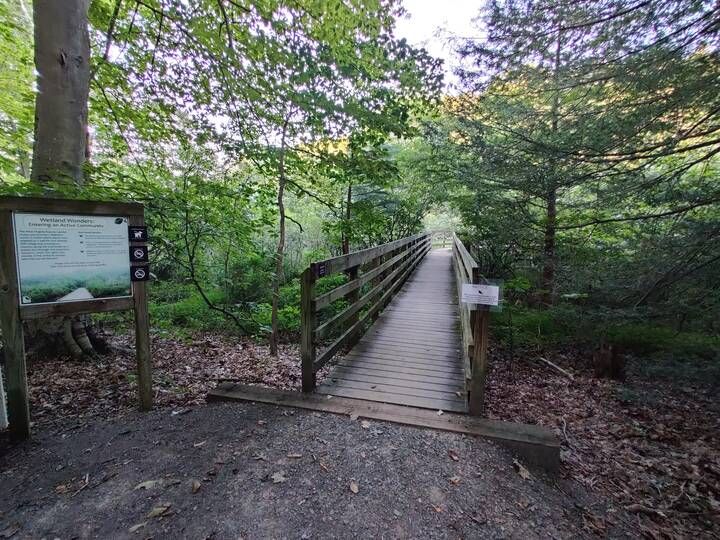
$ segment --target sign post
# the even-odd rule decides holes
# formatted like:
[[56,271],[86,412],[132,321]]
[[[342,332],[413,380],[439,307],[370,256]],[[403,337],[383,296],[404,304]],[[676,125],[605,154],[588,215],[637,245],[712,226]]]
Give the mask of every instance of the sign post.
[[[14,437],[22,439],[30,437],[30,419],[28,401],[23,331],[23,321],[45,318],[132,309],[135,313],[136,349],[140,408],[147,411],[152,405],[149,328],[147,304],[147,231],[144,224],[144,207],[134,203],[83,201],[77,200],[0,197],[0,326],[4,343],[9,427]],[[137,268],[142,268],[142,279],[134,279]],[[135,237],[134,230],[141,232]]]
[[[485,283],[462,283],[461,302],[470,304],[472,318],[473,353],[471,361],[472,376],[470,381],[468,406],[470,415],[481,415],[484,408],[484,396],[487,367],[487,353],[490,309],[499,308],[501,299],[501,284],[485,280]],[[474,275],[472,281],[480,281],[480,275]]]

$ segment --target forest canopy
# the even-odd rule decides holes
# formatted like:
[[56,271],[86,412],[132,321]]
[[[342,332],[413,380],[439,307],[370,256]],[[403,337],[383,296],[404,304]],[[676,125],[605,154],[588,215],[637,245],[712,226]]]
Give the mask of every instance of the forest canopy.
[[477,37],[454,38],[459,67],[456,88],[443,83],[443,62],[395,35],[396,20],[404,16],[401,3],[393,0],[346,2],[300,0],[165,2],[153,0],[94,0],[86,6],[89,49],[87,141],[80,173],[33,174],[37,85],[33,34],[48,20],[28,0],[11,0],[0,5],[0,169],[2,194],[134,200],[144,203],[153,236],[153,322],[171,331],[219,331],[263,336],[273,328],[271,344],[296,333],[299,322],[299,273],[312,261],[397,239],[427,228],[456,230],[488,275],[505,280],[509,304],[520,310],[540,310],[527,321],[545,320],[583,340],[620,339],[633,324],[713,337],[718,332],[720,236],[718,45],[719,17],[713,2],[692,0],[622,1],[488,1],[478,6]]

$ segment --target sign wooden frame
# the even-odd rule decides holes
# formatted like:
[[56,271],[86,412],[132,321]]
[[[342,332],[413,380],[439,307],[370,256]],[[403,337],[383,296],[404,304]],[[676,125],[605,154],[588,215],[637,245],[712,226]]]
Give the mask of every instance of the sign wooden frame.
[[[103,312],[129,310],[134,311],[139,399],[141,410],[149,410],[152,406],[151,360],[147,298],[147,281],[132,282],[132,291],[130,297],[103,298],[32,305],[20,305],[13,216],[15,212],[104,216],[128,216],[129,226],[144,227],[144,206],[137,203],[109,202],[44,198],[0,197],[0,327],[2,334],[6,371],[5,379],[8,410],[9,429],[14,438],[23,439],[30,437],[30,423],[23,327],[23,321],[52,317],[58,317]],[[136,243],[129,241],[130,247]]]

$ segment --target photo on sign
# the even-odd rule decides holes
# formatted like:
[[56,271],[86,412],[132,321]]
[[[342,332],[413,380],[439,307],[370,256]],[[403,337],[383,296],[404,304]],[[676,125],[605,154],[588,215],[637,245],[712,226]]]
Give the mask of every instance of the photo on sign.
[[16,212],[14,216],[14,234],[21,304],[30,304],[62,302],[114,297],[126,297],[131,295],[130,264],[128,253],[128,218],[87,215],[42,214]]

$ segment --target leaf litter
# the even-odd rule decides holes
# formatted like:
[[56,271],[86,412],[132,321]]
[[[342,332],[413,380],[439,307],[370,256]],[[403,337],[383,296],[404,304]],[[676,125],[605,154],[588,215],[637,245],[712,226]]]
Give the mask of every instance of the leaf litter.
[[[486,392],[486,413],[489,418],[523,423],[544,425],[553,430],[561,441],[562,475],[578,482],[591,490],[610,497],[610,501],[637,520],[639,533],[652,538],[669,537],[720,536],[720,412],[712,385],[651,377],[639,369],[639,362],[654,362],[658,360],[628,358],[628,374],[625,382],[594,378],[590,352],[572,347],[541,351],[530,349],[518,351],[512,361],[507,350],[495,345],[490,349],[488,380]],[[607,527],[602,518],[588,513],[584,517],[586,528],[597,534],[605,534]],[[574,375],[572,380],[541,362],[531,360],[541,355]]]

